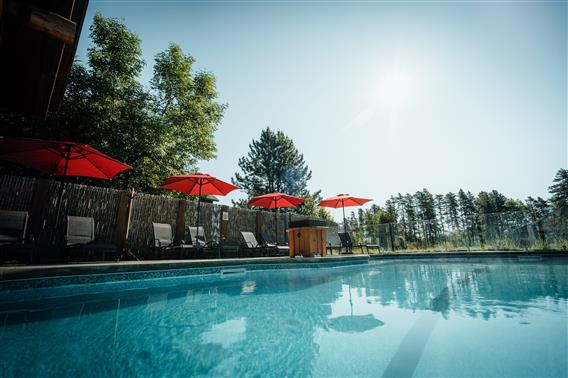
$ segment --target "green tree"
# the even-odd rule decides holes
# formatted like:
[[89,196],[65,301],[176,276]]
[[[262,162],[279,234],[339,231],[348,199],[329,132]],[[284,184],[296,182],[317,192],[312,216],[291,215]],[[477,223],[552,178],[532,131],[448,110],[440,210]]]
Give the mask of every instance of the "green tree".
[[322,199],[319,190],[311,194],[307,188],[307,184],[311,177],[311,172],[304,160],[303,154],[299,152],[290,138],[281,131],[275,131],[268,127],[262,131],[259,139],[252,141],[249,145],[249,151],[246,156],[240,158],[238,164],[241,172],[236,172],[232,182],[248,194],[248,199],[234,202],[236,206],[245,206],[251,197],[274,192],[279,192],[304,198],[307,202],[303,205],[291,211],[305,215],[328,219],[333,219],[326,209],[318,207],[317,203]]
[[438,226],[436,217],[434,196],[425,188],[421,191],[416,192],[414,196],[418,211],[418,215],[421,221],[420,227],[426,243],[430,245],[434,244],[437,238],[438,230]]
[[150,84],[157,94],[156,109],[161,118],[167,138],[171,143],[168,147],[170,152],[180,166],[186,164],[186,168],[192,168],[198,159],[212,159],[216,150],[213,135],[220,123],[227,105],[214,102],[217,97],[215,77],[210,73],[204,71],[194,72],[192,67],[196,60],[190,55],[185,55],[179,46],[171,43],[166,51],[157,54],[155,58],[154,74]]
[[564,216],[568,215],[568,169],[560,169],[556,174],[552,184],[549,188],[549,192],[551,195],[550,201],[554,206],[556,210],[559,214]]
[[445,224],[447,221],[446,217],[447,215],[447,210],[445,206],[446,204],[444,195],[440,194],[436,194],[434,198],[435,204],[436,209],[442,234],[445,234]]
[[130,186],[145,190],[155,186],[159,183],[160,170],[157,166],[162,160],[158,150],[162,140],[159,120],[151,111],[153,104],[153,97],[145,91],[138,79],[144,65],[139,36],[128,30],[122,20],[109,18],[96,14],[90,29],[91,44],[88,50],[88,66],[76,62],[73,66],[66,94],[60,110],[52,119],[50,134],[61,135],[67,139],[90,144],[113,157],[133,166],[134,170],[121,175],[113,183],[124,187]]
[[[396,200],[391,196],[385,203],[384,216],[380,218],[382,219],[380,223],[397,223],[398,214],[397,209]],[[376,206],[378,205],[374,205],[372,206]]]
[[305,202],[300,206],[294,209],[293,211],[299,214],[317,218],[324,219],[329,221],[333,221],[333,218],[331,214],[327,209],[323,207],[319,207],[318,204],[323,198],[319,189],[318,191],[304,195]]
[[46,122],[30,122],[27,135],[53,139],[63,139],[89,144],[107,154],[132,166],[133,170],[122,174],[107,184],[118,187],[133,187],[140,190],[155,191],[162,179],[169,175],[195,169],[197,159],[208,159],[214,156],[215,148],[213,133],[220,124],[226,105],[216,103],[215,79],[210,73],[202,72],[195,73],[190,69],[195,59],[184,54],[177,45],[170,45],[167,50],[157,55],[150,89],[145,89],[138,79],[145,64],[142,55],[140,38],[126,27],[123,20],[104,17],[97,13],[90,28],[91,43],[87,53],[87,64],[75,62],[71,70],[65,97],[59,112],[50,114]]
[[311,177],[311,172],[305,162],[303,156],[294,145],[293,141],[281,131],[274,131],[268,127],[261,132],[260,140],[253,140],[249,146],[249,151],[247,155],[239,159],[238,164],[242,173],[237,172],[232,182],[246,192],[249,197],[275,192],[280,192],[301,197],[307,193],[307,183]]
[[475,237],[475,231],[477,228],[477,218],[478,212],[475,203],[475,198],[472,193],[468,191],[467,193],[461,189],[458,192],[458,200],[463,228],[467,235],[469,243],[470,245]]
[[414,197],[408,193],[402,199],[403,210],[406,215],[407,229],[407,233],[406,238],[410,241],[416,241],[418,237],[417,232],[418,231],[417,226],[417,216]]
[[547,200],[546,200],[538,196],[535,200],[533,197],[529,196],[526,201],[526,206],[528,213],[530,221],[534,223],[550,216],[551,210],[550,206]]
[[445,195],[445,200],[448,218],[449,222],[448,222],[453,230],[459,230],[460,226],[459,215],[459,207],[457,198],[455,194],[450,192]]

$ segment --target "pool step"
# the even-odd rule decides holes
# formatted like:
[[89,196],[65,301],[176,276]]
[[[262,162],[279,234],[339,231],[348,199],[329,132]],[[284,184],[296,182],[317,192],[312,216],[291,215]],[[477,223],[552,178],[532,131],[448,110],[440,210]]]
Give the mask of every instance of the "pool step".
[[246,274],[246,268],[229,268],[225,269],[221,269],[220,274],[221,277],[234,276],[242,275]]
[[518,261],[542,261],[542,256],[519,256],[517,257]]

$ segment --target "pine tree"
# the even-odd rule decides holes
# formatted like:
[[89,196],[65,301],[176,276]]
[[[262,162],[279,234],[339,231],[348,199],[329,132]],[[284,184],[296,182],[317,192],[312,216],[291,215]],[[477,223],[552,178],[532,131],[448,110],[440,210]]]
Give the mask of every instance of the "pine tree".
[[450,192],[445,195],[445,199],[447,211],[449,222],[453,230],[459,230],[460,226],[459,213],[459,207],[456,195]]
[[418,238],[416,221],[417,223],[417,215],[416,213],[414,199],[412,195],[407,193],[403,198],[403,207],[406,214],[406,219],[408,226],[407,228],[408,232],[407,239],[411,241],[416,241]]
[[246,192],[249,197],[275,192],[280,192],[297,196],[304,196],[307,192],[307,183],[311,177],[311,172],[305,162],[303,156],[294,145],[293,141],[281,131],[274,131],[268,127],[261,132],[260,140],[253,140],[249,146],[250,150],[246,156],[239,159],[238,164],[243,173],[236,173],[232,182]]
[[529,218],[532,223],[535,223],[549,216],[550,216],[551,210],[549,203],[544,199],[538,196],[535,200],[533,197],[529,196],[526,201],[526,206]]
[[399,222],[402,223],[403,234],[403,238],[404,240],[409,239],[408,230],[406,211],[404,203],[404,198],[401,193],[397,193],[399,194],[395,197],[396,206],[397,205],[400,216]]
[[391,196],[385,203],[385,216],[387,219],[386,223],[397,223],[397,220],[398,216],[397,211],[396,200]]
[[[317,203],[322,199],[319,191],[310,193],[307,188],[307,184],[312,174],[304,160],[303,154],[298,151],[292,140],[281,131],[274,131],[268,127],[261,132],[260,140],[253,140],[249,146],[249,151],[247,155],[239,159],[238,164],[242,172],[237,172],[231,182],[246,192],[249,198],[255,196],[269,193],[278,192],[301,197],[305,199],[305,203],[291,211],[305,215],[326,219],[332,219],[331,215],[326,209],[318,207]],[[234,202],[237,206],[246,206],[248,199]]]
[[445,206],[446,205],[444,197],[444,195],[438,194],[434,197],[436,209],[438,214],[439,224],[440,225],[442,234],[445,234],[445,225],[447,213],[447,210]]
[[470,192],[465,193],[461,188],[458,192],[458,201],[460,210],[463,229],[467,234],[471,245],[471,239],[474,234],[475,217],[477,213],[475,203],[475,199]]
[[568,169],[561,169],[557,172],[553,182],[554,184],[549,187],[549,192],[552,196],[550,199],[556,210],[560,215],[564,216],[568,215]]
[[433,245],[437,237],[438,231],[435,209],[435,203],[434,198],[428,190],[424,188],[422,191],[418,191],[414,196],[418,210],[418,215],[421,221],[421,226],[423,235],[426,240],[426,243]]

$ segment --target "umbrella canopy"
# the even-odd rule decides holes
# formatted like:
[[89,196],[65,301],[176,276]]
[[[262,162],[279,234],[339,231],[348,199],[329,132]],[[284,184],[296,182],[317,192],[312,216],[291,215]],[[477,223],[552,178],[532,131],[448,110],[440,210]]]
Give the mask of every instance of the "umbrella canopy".
[[128,165],[120,162],[96,150],[88,145],[65,141],[54,141],[24,138],[0,138],[0,159],[39,170],[47,174],[57,176],[74,176],[104,179],[110,179],[122,171],[132,168]]
[[239,188],[229,183],[225,182],[207,174],[195,173],[197,174],[188,174],[172,176],[166,179],[159,188],[177,191],[184,194],[198,196],[198,201],[196,223],[197,230],[195,244],[198,245],[199,235],[199,222],[201,198],[202,195],[221,195],[223,196]]
[[[291,207],[295,207],[303,203],[305,200],[301,198],[277,192],[258,196],[252,197],[248,204],[250,206],[254,206],[261,207],[269,209],[274,209]],[[277,216],[277,211],[275,211],[275,241],[277,245],[278,238],[277,233],[278,229]]]
[[173,176],[166,179],[159,188],[177,191],[189,195],[221,195],[223,196],[239,188],[229,183],[225,182],[207,174],[195,173],[197,174],[189,174]]
[[261,207],[269,209],[280,208],[295,207],[303,203],[305,200],[301,198],[277,192],[258,196],[252,197],[248,204],[250,206],[254,206]]
[[0,137],[0,160],[7,161],[39,170],[47,174],[61,177],[61,185],[57,200],[57,209],[55,221],[55,229],[57,229],[61,212],[61,206],[66,177],[71,176],[104,179],[111,179],[119,173],[125,170],[132,169],[129,165],[120,162],[96,150],[88,145],[67,141],[55,141],[26,138],[8,138]]
[[318,206],[334,208],[338,208],[354,206],[360,206],[368,202],[373,200],[371,199],[353,197],[348,194],[339,194],[336,196],[332,197],[322,200],[318,205]]
[[343,208],[343,216],[344,232],[346,232],[345,207],[357,206],[361,206],[367,202],[372,201],[372,199],[360,198],[351,196],[348,194],[339,194],[336,196],[325,199],[318,204],[318,206],[334,208]]

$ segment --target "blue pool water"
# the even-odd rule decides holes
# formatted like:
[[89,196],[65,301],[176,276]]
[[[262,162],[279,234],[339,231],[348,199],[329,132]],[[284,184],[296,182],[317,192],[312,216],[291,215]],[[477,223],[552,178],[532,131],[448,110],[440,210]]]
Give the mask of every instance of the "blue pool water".
[[258,271],[223,278],[218,275],[147,280],[127,288],[122,284],[95,284],[74,297],[56,297],[75,291],[73,287],[43,290],[44,299],[0,304],[0,375],[4,377],[50,376],[54,377],[217,376],[343,376],[488,377],[560,377],[568,375],[568,261],[561,259],[532,262],[489,260],[475,262],[430,259],[411,261],[394,261],[358,266],[329,268]]

